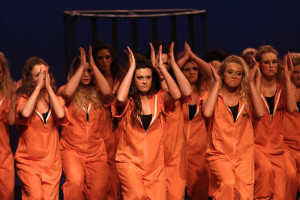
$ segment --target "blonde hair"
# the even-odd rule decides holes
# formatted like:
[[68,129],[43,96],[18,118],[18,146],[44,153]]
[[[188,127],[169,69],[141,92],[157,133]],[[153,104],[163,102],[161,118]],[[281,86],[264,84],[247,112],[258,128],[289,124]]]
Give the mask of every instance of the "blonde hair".
[[299,65],[300,65],[300,53],[291,53],[292,62],[294,66]]
[[[74,97],[74,106],[75,110],[77,110],[82,107],[86,107],[89,103],[93,103],[92,104],[95,109],[100,108],[102,108],[102,103],[98,88],[97,87],[94,83],[92,78],[91,84],[87,85],[83,85],[80,83],[75,92]],[[75,73],[79,67],[80,65],[80,59],[78,56],[73,59],[68,76],[68,80],[72,79],[71,78]]]
[[89,103],[91,103],[95,109],[100,108],[102,108],[102,102],[100,98],[99,92],[96,86],[93,83],[86,86],[81,84],[80,84],[76,90],[76,91],[74,95],[74,106],[75,110],[77,110],[82,107],[86,107]]
[[240,57],[235,55],[231,55],[224,59],[224,61],[222,62],[218,71],[218,73],[221,79],[221,87],[223,86],[224,82],[224,73],[229,62],[230,63],[234,63],[238,64],[243,67],[241,68],[243,69],[242,78],[241,82],[237,90],[237,93],[243,101],[245,105],[246,110],[248,110],[248,96],[249,91],[248,80],[249,70],[248,66],[244,60]]
[[9,98],[11,95],[12,79],[9,70],[8,66],[8,62],[5,56],[1,51],[0,53],[0,65],[3,75],[2,79],[0,83],[0,91],[3,95],[4,98]]
[[282,67],[280,59],[278,57],[278,51],[275,49],[270,45],[266,45],[262,46],[257,49],[257,54],[256,52],[255,58],[257,62],[261,62],[262,56],[263,54],[270,53],[274,53],[276,55],[277,59],[278,67],[277,72],[275,76],[276,80],[280,82],[282,82]]

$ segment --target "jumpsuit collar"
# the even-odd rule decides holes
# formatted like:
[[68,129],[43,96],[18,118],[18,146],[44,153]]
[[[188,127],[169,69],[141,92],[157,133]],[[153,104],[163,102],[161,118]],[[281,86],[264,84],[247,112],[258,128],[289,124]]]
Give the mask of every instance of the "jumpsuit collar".
[[[274,108],[273,112],[273,116],[274,118],[278,105],[281,95],[282,89],[281,89],[279,84],[277,84],[277,89],[275,95]],[[269,113],[270,113],[270,109],[265,97],[265,96],[262,92],[261,90],[261,97]]]
[[[244,109],[245,105],[243,101],[242,101],[240,97],[238,97],[239,108],[238,109],[238,114],[237,114],[235,122],[237,122],[237,121],[239,118],[241,114]],[[231,110],[225,105],[222,94],[223,93],[219,93],[220,98],[221,98],[223,103],[229,111],[232,115],[232,113]]]
[[[151,98],[148,99],[149,101],[151,111],[152,117],[152,118],[147,130],[150,128],[154,121],[157,115],[157,95],[156,93],[154,100],[154,103],[150,102],[153,101],[153,99]],[[142,127],[143,127],[142,120],[141,122],[141,117],[138,115],[136,116]]]

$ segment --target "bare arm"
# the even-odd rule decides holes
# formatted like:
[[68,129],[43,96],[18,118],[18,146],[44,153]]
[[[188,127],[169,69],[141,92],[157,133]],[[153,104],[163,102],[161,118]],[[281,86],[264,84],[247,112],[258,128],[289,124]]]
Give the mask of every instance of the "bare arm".
[[212,116],[214,112],[215,107],[219,93],[219,89],[221,81],[220,82],[220,78],[215,69],[209,64],[210,67],[212,71],[212,76],[214,80],[214,84],[211,89],[209,95],[207,99],[202,102],[202,108],[203,116],[208,118]]
[[47,91],[49,95],[50,101],[51,101],[52,107],[56,116],[56,117],[60,119],[64,117],[65,114],[64,111],[63,107],[57,97],[52,88],[50,84],[50,77],[48,73],[48,70],[46,73],[46,77],[45,84]]
[[20,114],[22,117],[29,118],[31,115],[35,107],[37,100],[38,97],[40,92],[44,85],[44,72],[43,74],[40,68],[40,74],[38,80],[38,82],[33,92],[26,103],[25,104],[20,110]]
[[255,74],[256,74],[255,83],[256,89],[257,87],[257,91],[260,95],[261,91],[261,79],[262,77],[261,72],[259,68],[260,63],[256,61],[256,60],[252,55],[252,57],[254,64],[253,68],[257,67],[258,69]]
[[195,61],[196,62],[198,67],[204,74],[206,78],[210,80],[211,78],[212,80],[212,72],[209,66],[209,64],[200,58],[195,54],[192,51],[187,43],[185,43],[187,49],[188,49],[190,57],[190,59]]
[[159,70],[162,74],[163,75],[167,85],[169,89],[169,92],[168,92],[173,99],[176,100],[180,98],[181,97],[181,93],[177,85],[171,76],[168,72],[167,70],[163,65],[161,55],[162,57],[162,46],[160,46],[159,51],[159,61],[158,68]]
[[14,82],[12,86],[11,93],[11,101],[9,110],[6,118],[7,122],[9,125],[13,125],[15,122],[15,111],[16,103],[15,105],[16,97],[16,92],[17,90],[20,86],[21,81],[18,81],[18,83]]
[[[258,73],[260,73],[259,64],[258,62],[257,64],[255,64],[251,71],[250,71],[248,79],[249,82],[251,99],[254,111],[254,115],[258,118],[260,118],[264,116],[264,108],[260,94],[260,84],[258,89],[256,82],[257,83],[258,81],[256,77],[254,76],[259,77]],[[261,79],[261,76],[260,77]]]
[[183,66],[187,63],[190,58],[189,45],[188,47],[187,43],[185,43],[185,47],[183,57],[180,58],[177,62],[178,67],[179,67],[181,70]]
[[126,103],[128,99],[128,95],[130,87],[134,72],[136,67],[135,60],[133,53],[129,47],[127,47],[128,51],[129,67],[128,71],[125,76],[123,80],[120,85],[117,95],[118,104],[120,104],[117,106],[122,106]]
[[79,67],[75,73],[70,79],[66,85],[65,86],[63,90],[59,92],[59,96],[60,95],[66,100],[70,100],[74,94],[77,88],[80,83],[83,73],[84,69],[86,65],[86,55],[83,48],[81,46],[80,49],[80,65]]
[[157,66],[159,62],[158,57],[159,56],[156,56],[155,50],[152,44],[153,43],[150,43],[150,47],[151,51],[150,59],[153,66],[157,72],[159,76],[160,80],[160,84],[162,89],[166,91],[168,91],[169,90],[166,82],[163,75],[162,74],[158,68],[158,66]]
[[174,46],[174,42],[173,41],[170,47],[169,54],[170,63],[177,81],[179,87],[181,92],[184,96],[190,96],[192,91],[191,88],[191,86],[189,82],[176,63],[174,56],[174,52],[173,50]]
[[297,108],[296,100],[295,100],[293,91],[292,87],[292,83],[290,78],[290,74],[288,68],[288,61],[292,69],[290,70],[293,70],[293,65],[290,54],[289,52],[287,56],[285,56],[284,71],[284,80],[286,91],[286,98],[287,102],[286,103],[286,107],[288,112],[292,112],[296,110]]
[[92,53],[92,48],[90,45],[89,50],[89,62],[92,69],[94,73],[94,77],[96,81],[96,83],[99,89],[101,94],[103,95],[106,102],[110,101],[112,96],[112,91],[110,86],[108,82],[96,65],[93,58]]

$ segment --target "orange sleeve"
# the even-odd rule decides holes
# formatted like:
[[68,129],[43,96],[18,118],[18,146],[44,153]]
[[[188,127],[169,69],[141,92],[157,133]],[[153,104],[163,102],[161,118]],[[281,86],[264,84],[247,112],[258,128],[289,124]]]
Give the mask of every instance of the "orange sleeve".
[[4,107],[2,113],[0,113],[4,115],[3,118],[4,123],[7,123],[7,115],[9,111],[11,102],[11,98],[7,99],[4,99],[3,104],[4,104],[3,107]]
[[190,94],[189,96],[182,96],[180,100],[181,102],[181,104],[187,103],[191,103],[192,102],[192,98]]
[[63,107],[64,111],[64,117],[60,119],[58,118],[54,115],[55,121],[56,121],[58,125],[63,126],[67,126],[69,123],[69,119],[70,119],[68,110],[66,106],[65,107],[65,102],[63,98],[59,96],[57,97],[59,101]]
[[[57,95],[58,94],[65,88],[65,85],[61,86],[57,91]],[[60,96],[60,95],[59,94],[59,96]]]
[[207,99],[209,95],[208,91],[206,91],[202,94],[201,98],[201,102],[203,100],[207,100]]
[[119,111],[119,107],[117,105],[117,98],[114,98],[113,103],[112,101],[111,108],[112,116],[116,118],[120,118],[125,114],[127,109],[128,109],[129,106],[131,101],[132,101],[132,98],[128,99],[127,103],[125,104],[123,109],[121,113]]
[[29,122],[29,118],[23,117],[23,116],[21,117],[20,113],[20,109],[24,106],[28,99],[27,98],[25,95],[23,95],[19,97],[16,102],[16,119],[15,124],[19,124],[27,126]]

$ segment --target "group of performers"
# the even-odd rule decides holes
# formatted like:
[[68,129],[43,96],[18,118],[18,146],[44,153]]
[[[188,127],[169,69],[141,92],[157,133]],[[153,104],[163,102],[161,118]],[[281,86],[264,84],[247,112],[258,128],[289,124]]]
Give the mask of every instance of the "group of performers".
[[[67,200],[134,200],[138,199],[169,200],[181,200],[188,198],[193,200],[220,199],[230,200],[262,199],[295,200],[300,189],[300,53],[289,53],[280,61],[277,51],[270,45],[261,46],[248,57],[231,55],[215,65],[205,61],[197,56],[186,42],[183,51],[175,55],[173,43],[160,42],[150,43],[148,56],[133,52],[128,46],[125,51],[127,58],[126,66],[122,67],[111,46],[103,41],[96,41],[85,51],[81,46],[79,50],[80,54],[73,59],[68,75],[66,84],[57,89],[54,77],[47,62],[36,56],[29,58],[24,65],[21,80],[16,83],[12,81],[5,56],[0,52],[0,124],[1,128],[0,147],[0,199],[9,200],[14,199],[15,169],[21,182],[22,199],[34,199],[58,200],[61,175],[65,175],[65,181],[62,185],[63,198]],[[18,147],[13,158],[9,142],[9,129],[10,125],[15,125],[19,133]]]

